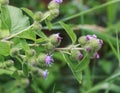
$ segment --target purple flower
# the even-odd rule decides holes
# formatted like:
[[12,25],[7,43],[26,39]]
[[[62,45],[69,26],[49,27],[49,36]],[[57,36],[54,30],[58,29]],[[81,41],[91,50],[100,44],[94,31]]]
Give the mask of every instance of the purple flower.
[[42,72],[42,77],[45,78],[46,78],[48,74],[48,70],[46,70]]
[[51,55],[47,55],[45,58],[45,60],[46,64],[50,65],[53,61],[53,59]]
[[56,37],[59,43],[60,42],[61,42],[62,39],[59,34],[61,33],[57,33],[56,36]]
[[100,57],[98,53],[97,52],[94,56],[94,58],[99,59]]
[[86,35],[86,40],[90,40],[91,38],[91,36],[90,35]]
[[58,3],[62,3],[64,1],[62,0],[52,0]]
[[94,38],[98,38],[97,37],[95,34],[91,36]]
[[86,51],[90,51],[92,49],[90,47],[86,47],[85,49]]
[[83,56],[80,52],[78,56],[80,60],[81,58],[82,60]]
[[100,38],[99,40],[99,43],[102,47],[103,43],[103,42]]

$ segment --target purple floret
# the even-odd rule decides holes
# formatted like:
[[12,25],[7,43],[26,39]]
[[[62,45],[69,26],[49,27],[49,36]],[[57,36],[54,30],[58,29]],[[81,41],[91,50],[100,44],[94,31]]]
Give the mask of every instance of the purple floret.
[[61,42],[62,39],[59,34],[61,33],[57,33],[56,36],[56,37],[59,43],[60,42]]
[[83,54],[79,53],[79,59],[82,59],[83,58]]
[[62,3],[64,1],[62,0],[52,0],[58,3]]
[[42,77],[45,78],[46,78],[48,74],[48,70],[46,70],[42,72]]
[[53,61],[53,59],[51,55],[47,55],[45,59],[46,64],[50,65]]
[[100,57],[98,53],[97,53],[93,56],[97,59],[101,58]]

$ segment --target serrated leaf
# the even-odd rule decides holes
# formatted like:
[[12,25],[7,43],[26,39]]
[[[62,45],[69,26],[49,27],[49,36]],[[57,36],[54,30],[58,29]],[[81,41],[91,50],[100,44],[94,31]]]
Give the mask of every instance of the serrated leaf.
[[4,42],[1,42],[0,40],[0,55],[7,56],[9,55],[10,51],[10,45],[8,43]]
[[[2,11],[1,14],[2,15],[1,18],[4,23],[6,23],[6,24],[9,29],[11,34],[15,34],[25,29],[30,25],[29,20],[29,18],[27,16],[23,15],[22,11],[18,8],[8,5],[1,8]],[[7,18],[3,18],[6,16],[7,14]]]
[[62,22],[59,22],[61,25],[65,30],[71,39],[73,44],[75,43],[77,38],[76,35],[70,26]]

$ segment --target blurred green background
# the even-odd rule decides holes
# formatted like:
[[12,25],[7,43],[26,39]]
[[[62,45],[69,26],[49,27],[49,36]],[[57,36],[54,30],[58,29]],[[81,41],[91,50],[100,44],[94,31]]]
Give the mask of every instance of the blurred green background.
[[[71,71],[67,65],[63,60],[62,62],[58,56],[57,58],[57,54],[53,55],[56,56],[55,62],[50,70],[50,72],[48,78],[44,80],[45,79],[37,78],[28,78],[30,79],[24,78],[15,80],[13,77],[6,74],[2,74],[5,72],[1,70],[0,71],[0,93],[120,93],[120,50],[119,52],[120,46],[120,6],[119,8],[120,3],[112,3],[108,5],[104,6],[105,3],[108,3],[115,0],[64,0],[60,7],[60,15],[53,22],[53,23],[57,21],[74,15],[78,13],[84,13],[79,16],[69,20],[65,22],[73,26],[73,28],[78,36],[89,34],[95,34],[104,41],[104,44],[102,48],[99,52],[100,56],[100,59],[96,60],[97,59],[92,59],[88,67],[84,70],[83,75],[83,79],[81,84],[80,85],[74,77]],[[20,8],[24,7],[28,8],[34,12],[39,11],[43,11],[43,12],[47,10],[47,4],[48,4],[50,0],[10,0],[10,5],[12,5]],[[45,30],[47,34],[55,32],[60,32],[62,37],[65,39],[62,42],[61,47],[66,45],[70,43],[67,35],[63,30],[59,29],[60,30],[52,30],[54,31],[50,32],[47,30]],[[83,12],[88,11],[87,14]]]

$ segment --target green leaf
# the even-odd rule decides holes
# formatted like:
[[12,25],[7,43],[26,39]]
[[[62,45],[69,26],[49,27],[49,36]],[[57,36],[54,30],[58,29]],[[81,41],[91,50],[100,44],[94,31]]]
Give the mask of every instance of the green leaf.
[[3,62],[4,61],[4,57],[1,55],[0,56],[0,62]]
[[19,58],[14,58],[14,64],[15,68],[19,69],[17,70],[22,70],[22,66],[21,59]]
[[81,84],[82,78],[82,71],[76,71],[75,67],[76,65],[71,62],[71,61],[66,54],[62,53],[62,56],[66,63],[67,63],[73,74],[79,83]]
[[26,8],[21,8],[24,12],[28,14],[32,19],[34,15],[34,14],[30,9]]
[[15,71],[14,72],[12,75],[14,78],[19,79],[20,79],[20,77],[18,71],[17,70]]
[[10,45],[8,43],[4,42],[1,42],[0,40],[0,55],[7,56],[9,55],[10,51]]
[[43,38],[47,38],[47,36],[40,30],[34,32],[40,37]]
[[46,41],[46,39],[42,38],[40,38],[36,40],[36,43],[41,43]]
[[82,61],[80,61],[78,65],[77,65],[75,69],[76,69],[76,73],[77,72],[84,70],[88,65],[90,61],[86,56],[85,56]]
[[119,86],[108,82],[104,82],[102,83],[97,85],[91,88],[90,90],[86,91],[86,93],[94,93],[96,91],[100,90],[104,90],[108,89],[115,92],[112,93],[119,93],[120,91],[120,90]]
[[20,39],[21,45],[24,50],[25,52],[26,50],[26,52],[30,50],[30,48],[25,39]]
[[11,21],[10,14],[8,10],[7,6],[2,6],[1,9],[1,19],[2,23],[1,24],[2,28],[7,29],[9,29],[10,31]]
[[19,35],[20,39],[21,38],[29,39],[35,41],[36,40],[36,36],[34,32],[30,29],[26,31],[25,31],[20,34]]
[[26,63],[24,63],[23,66],[23,71],[25,76],[28,76],[28,67]]
[[75,43],[77,38],[76,35],[70,26],[62,22],[59,22],[61,25],[65,30],[71,39],[73,44]]
[[22,11],[18,8],[11,6],[8,5],[3,7],[2,8],[1,16],[2,14],[1,18],[4,23],[6,23],[6,25],[7,25],[9,29],[11,34],[15,34],[25,29],[30,25],[29,20],[29,18],[27,16],[23,15]]
[[11,75],[13,72],[9,70],[1,69],[0,70],[0,75],[4,74]]

